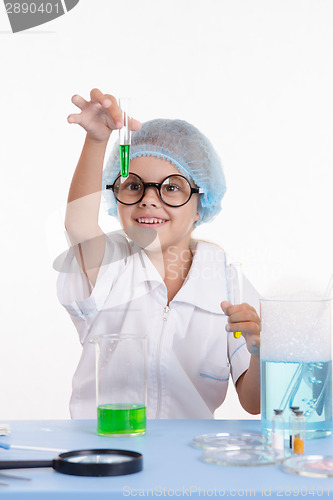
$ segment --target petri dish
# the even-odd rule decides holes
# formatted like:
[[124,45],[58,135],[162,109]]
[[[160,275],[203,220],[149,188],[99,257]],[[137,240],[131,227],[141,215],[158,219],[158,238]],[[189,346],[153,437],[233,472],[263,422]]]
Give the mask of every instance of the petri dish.
[[218,433],[216,434],[205,434],[193,438],[193,444],[196,448],[205,449],[213,449],[217,448],[227,450],[238,450],[267,446],[267,437],[261,434],[255,433]]
[[227,466],[254,466],[271,465],[281,463],[286,457],[286,452],[273,450],[272,448],[262,446],[262,449],[254,448],[235,450],[226,450],[217,448],[204,451],[202,455],[202,460],[208,463]]
[[283,463],[283,469],[287,472],[309,477],[333,477],[333,456],[313,455],[304,455],[300,456],[293,456],[287,459]]

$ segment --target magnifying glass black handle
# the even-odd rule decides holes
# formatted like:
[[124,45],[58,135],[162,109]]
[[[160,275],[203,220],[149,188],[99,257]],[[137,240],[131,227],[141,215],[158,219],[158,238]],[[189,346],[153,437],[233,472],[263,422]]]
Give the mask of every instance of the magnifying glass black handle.
[[53,466],[53,462],[52,460],[48,461],[44,460],[35,460],[37,461],[27,460],[21,460],[16,461],[0,461],[0,469],[10,469],[31,468],[51,467]]

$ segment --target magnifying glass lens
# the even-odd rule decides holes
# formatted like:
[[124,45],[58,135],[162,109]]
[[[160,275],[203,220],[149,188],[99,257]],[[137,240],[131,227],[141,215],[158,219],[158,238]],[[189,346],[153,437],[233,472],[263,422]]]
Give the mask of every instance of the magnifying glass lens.
[[107,454],[99,455],[101,454],[92,455],[78,456],[73,456],[64,459],[68,462],[73,463],[96,464],[106,464],[121,463],[128,462],[132,461],[132,457],[127,456],[123,455]]

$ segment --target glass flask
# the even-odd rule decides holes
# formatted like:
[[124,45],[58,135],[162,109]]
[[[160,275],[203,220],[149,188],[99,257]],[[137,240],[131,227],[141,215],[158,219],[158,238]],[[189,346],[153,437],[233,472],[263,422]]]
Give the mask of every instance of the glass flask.
[[96,395],[97,417],[97,434],[104,436],[135,436],[146,433],[146,405],[147,393],[146,370],[146,339],[144,335],[122,333],[101,335],[93,338],[90,342],[96,346]]
[[[284,410],[297,405],[302,412],[305,420],[306,438],[314,438],[328,436],[332,431],[332,371],[331,348],[331,299],[261,299],[261,322],[262,326],[260,351],[261,359],[261,424],[263,433],[269,434],[272,429],[272,416],[275,407]],[[289,423],[285,421],[285,433],[289,432]]]

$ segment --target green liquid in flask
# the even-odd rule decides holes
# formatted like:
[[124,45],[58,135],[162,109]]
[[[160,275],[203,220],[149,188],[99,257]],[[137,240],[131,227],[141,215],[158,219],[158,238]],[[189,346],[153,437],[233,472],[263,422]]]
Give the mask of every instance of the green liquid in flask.
[[122,404],[107,404],[98,406],[97,411],[97,432],[99,435],[110,436],[115,436],[120,435],[124,436],[144,434],[146,429],[146,407],[138,404]]
[[120,145],[120,160],[121,172],[121,176],[126,177],[128,176],[129,170],[129,161],[130,145]]

